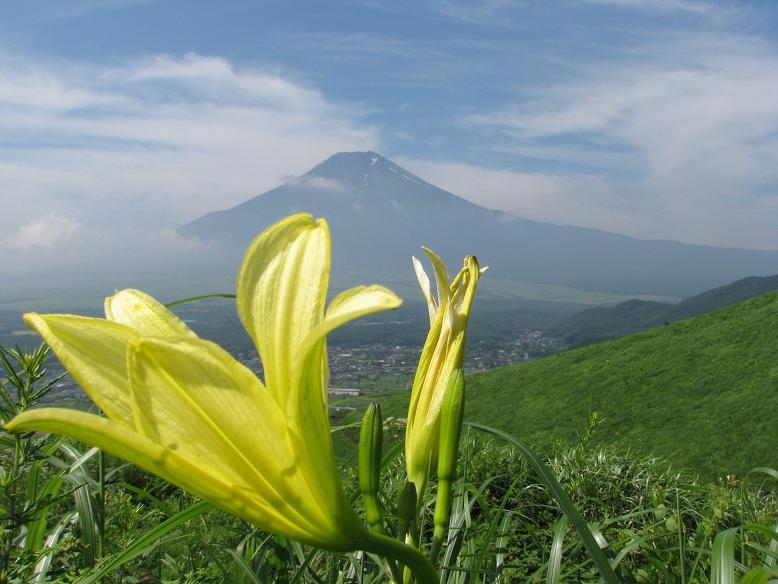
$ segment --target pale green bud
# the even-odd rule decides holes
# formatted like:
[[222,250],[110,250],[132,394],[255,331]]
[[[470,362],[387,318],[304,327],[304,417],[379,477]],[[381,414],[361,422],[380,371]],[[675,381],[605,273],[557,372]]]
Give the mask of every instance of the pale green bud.
[[423,293],[428,303],[430,318],[430,330],[424,345],[414,380],[407,418],[405,447],[407,477],[416,484],[419,501],[423,500],[429,473],[436,471],[439,452],[440,414],[448,383],[455,370],[463,367],[465,340],[468,321],[479,278],[483,272],[474,256],[466,256],[463,267],[450,283],[447,269],[443,262],[436,254],[425,248],[435,270],[437,300],[432,294],[430,281],[419,261],[414,258],[414,264]]
[[398,502],[398,531],[397,538],[404,542],[410,526],[415,522],[417,506],[417,493],[415,484],[407,480],[399,493]]
[[381,412],[379,404],[375,402],[370,404],[363,418],[359,443],[359,483],[365,506],[367,523],[374,532],[383,533],[383,518],[378,498],[380,487],[380,475],[382,451],[383,425]]
[[463,369],[455,369],[448,382],[440,416],[441,420],[440,431],[438,465],[438,487],[434,517],[434,526],[433,545],[431,555],[434,562],[449,528],[452,504],[452,486],[456,478],[459,442],[463,418],[464,404],[464,390],[465,386]]

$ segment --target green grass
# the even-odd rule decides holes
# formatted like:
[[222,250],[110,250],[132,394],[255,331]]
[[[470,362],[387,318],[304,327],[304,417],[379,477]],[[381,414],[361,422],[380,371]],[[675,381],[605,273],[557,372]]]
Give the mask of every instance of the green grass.
[[[440,560],[441,581],[449,584],[515,582],[594,582],[610,570],[613,582],[735,583],[735,573],[751,575],[740,582],[765,582],[778,574],[774,568],[778,547],[775,484],[778,472],[766,469],[744,481],[729,478],[714,484],[668,470],[666,464],[625,449],[597,447],[597,440],[612,441],[608,424],[589,417],[576,427],[581,435],[570,445],[553,445],[539,458],[511,436],[502,436],[505,442],[489,439],[475,430],[499,436],[499,432],[469,424],[465,431],[454,492],[453,517]],[[308,584],[387,581],[374,556],[326,553],[261,531],[181,492],[171,485],[97,451],[54,436],[36,433],[8,434],[0,426],[0,583],[33,581],[154,583],[279,582]],[[5,420],[36,404],[56,381],[45,374],[45,347],[30,353],[0,350],[0,419]],[[735,346],[741,337],[767,330],[756,342],[768,356],[773,354],[777,294],[716,314],[705,327],[694,321],[680,324],[707,332],[708,347],[717,347],[710,328],[723,330]],[[402,423],[386,420],[381,496],[389,535],[396,529],[396,493],[403,482]],[[347,494],[358,512],[362,513],[355,467],[346,464],[342,469]],[[422,505],[419,530],[428,536],[436,487],[434,479]],[[773,384],[776,371],[762,366],[762,352],[750,355],[754,363],[737,371],[771,371]],[[573,365],[588,362],[580,356],[594,347],[545,360],[551,362],[573,358]],[[617,343],[609,343],[608,364],[625,359]],[[676,325],[659,332],[684,339],[685,329]],[[469,389],[475,396],[488,374],[473,378]],[[751,413],[769,418],[769,412],[754,406]],[[556,404],[547,401],[546,421]],[[686,346],[697,347],[687,334]]]
[[[591,412],[597,412],[604,418],[597,442],[665,458],[678,468],[686,468],[709,479],[729,473],[744,474],[756,466],[778,466],[778,438],[774,424],[778,411],[778,293],[771,293],[719,311],[619,339],[472,376],[468,380],[465,419],[490,424],[543,447],[561,439],[576,439],[576,430],[584,427]],[[383,406],[387,415],[401,416],[408,398],[401,395]]]
[[591,411],[598,411],[605,419],[598,436],[601,441],[669,458],[672,462],[709,476],[724,473],[745,473],[755,466],[770,466],[778,463],[778,437],[774,425],[778,410],[778,293],[771,293],[716,312],[620,339],[560,354],[545,359],[472,377],[468,387],[466,419],[484,421],[523,437],[547,442],[559,438],[573,438],[574,429],[582,427]]
[[598,307],[581,311],[561,319],[546,329],[546,335],[559,338],[568,345],[581,346],[605,340],[617,338],[658,326],[709,313],[773,291],[778,290],[778,275],[768,277],[748,277],[688,298],[677,304],[673,304],[635,299],[626,301],[611,307]]

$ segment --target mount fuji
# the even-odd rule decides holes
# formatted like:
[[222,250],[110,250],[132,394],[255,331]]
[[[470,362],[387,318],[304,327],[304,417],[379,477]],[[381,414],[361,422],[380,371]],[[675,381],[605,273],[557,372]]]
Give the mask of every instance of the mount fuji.
[[363,282],[366,276],[379,275],[382,281],[411,277],[410,255],[419,255],[422,244],[434,249],[448,261],[453,272],[463,255],[476,254],[481,264],[491,266],[490,275],[500,282],[520,281],[608,293],[654,295],[681,298],[751,275],[778,274],[778,252],[702,246],[662,240],[643,240],[604,231],[532,221],[479,206],[431,184],[379,154],[371,152],[339,152],[297,178],[231,208],[209,213],[179,229],[183,236],[212,242],[224,249],[234,249],[234,255],[264,228],[290,213],[305,212],[328,219],[333,239],[333,273]]

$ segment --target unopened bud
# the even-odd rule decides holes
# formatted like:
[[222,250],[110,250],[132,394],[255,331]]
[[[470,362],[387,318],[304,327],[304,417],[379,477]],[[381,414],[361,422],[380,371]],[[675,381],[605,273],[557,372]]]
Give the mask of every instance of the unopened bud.
[[443,540],[448,531],[452,505],[452,486],[456,478],[459,439],[463,420],[465,383],[463,369],[455,369],[448,382],[441,410],[441,420],[438,465],[438,488],[434,516],[434,527],[432,555],[436,558]]
[[360,489],[363,496],[367,522],[371,530],[383,534],[383,518],[378,498],[380,486],[380,475],[382,451],[383,423],[379,404],[374,402],[370,404],[363,418],[359,443],[359,479]]
[[398,502],[398,531],[397,538],[404,542],[410,526],[414,523],[416,515],[417,499],[417,493],[415,484],[407,480],[399,493]]

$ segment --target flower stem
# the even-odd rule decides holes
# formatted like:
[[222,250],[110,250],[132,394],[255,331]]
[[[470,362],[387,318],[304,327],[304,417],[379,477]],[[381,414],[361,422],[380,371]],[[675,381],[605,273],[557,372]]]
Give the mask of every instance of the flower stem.
[[384,557],[393,559],[405,565],[413,574],[418,584],[434,584],[438,583],[438,577],[432,564],[419,550],[389,537],[366,531],[362,535],[361,547],[366,551],[378,554]]

